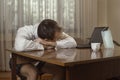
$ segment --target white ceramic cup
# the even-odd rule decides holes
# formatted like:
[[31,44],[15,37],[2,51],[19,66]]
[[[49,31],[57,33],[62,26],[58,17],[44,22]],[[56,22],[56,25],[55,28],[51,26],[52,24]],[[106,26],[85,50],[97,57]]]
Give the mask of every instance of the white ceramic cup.
[[91,43],[91,47],[94,52],[95,52],[99,51],[101,43]]

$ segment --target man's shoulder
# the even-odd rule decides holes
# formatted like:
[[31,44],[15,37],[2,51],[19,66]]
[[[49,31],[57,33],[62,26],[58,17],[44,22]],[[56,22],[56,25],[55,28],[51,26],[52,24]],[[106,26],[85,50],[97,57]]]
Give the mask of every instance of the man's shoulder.
[[38,26],[40,24],[36,23],[38,24],[30,25],[26,25],[22,27],[21,27],[17,30],[35,30]]
[[66,33],[64,32],[63,31],[58,40],[62,40],[70,36]]

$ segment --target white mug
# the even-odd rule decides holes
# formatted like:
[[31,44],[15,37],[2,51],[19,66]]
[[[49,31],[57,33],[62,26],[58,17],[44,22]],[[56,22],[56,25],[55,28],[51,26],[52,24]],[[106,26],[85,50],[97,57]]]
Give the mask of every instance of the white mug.
[[91,47],[94,52],[95,52],[99,51],[101,43],[91,43]]

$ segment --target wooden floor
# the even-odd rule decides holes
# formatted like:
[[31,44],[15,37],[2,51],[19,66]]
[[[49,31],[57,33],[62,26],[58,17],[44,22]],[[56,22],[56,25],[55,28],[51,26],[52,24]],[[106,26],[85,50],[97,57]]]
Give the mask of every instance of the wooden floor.
[[0,80],[12,80],[10,79],[11,77],[11,72],[0,72]]
[[[0,72],[0,80],[11,80],[11,72]],[[52,80],[52,75],[50,74],[44,74],[43,76],[42,74],[41,80]],[[18,80],[20,80],[19,78]],[[40,79],[39,78],[39,80],[40,80]]]

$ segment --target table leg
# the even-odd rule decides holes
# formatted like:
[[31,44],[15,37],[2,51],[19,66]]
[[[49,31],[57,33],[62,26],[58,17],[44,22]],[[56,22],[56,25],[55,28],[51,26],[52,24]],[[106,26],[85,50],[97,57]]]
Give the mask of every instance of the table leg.
[[17,55],[13,53],[12,54],[12,71],[11,69],[12,73],[12,80],[17,80],[16,73],[16,63]]
[[71,80],[71,79],[70,76],[71,78],[70,73],[70,68],[68,67],[66,67],[66,80]]

